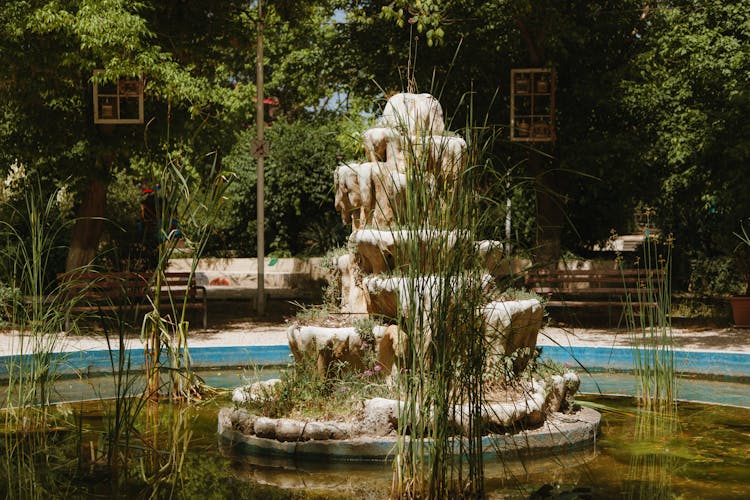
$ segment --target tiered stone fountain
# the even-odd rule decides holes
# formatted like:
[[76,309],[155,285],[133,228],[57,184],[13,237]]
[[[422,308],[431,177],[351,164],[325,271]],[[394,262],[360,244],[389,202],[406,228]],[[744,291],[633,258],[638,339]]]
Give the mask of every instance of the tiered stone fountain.
[[[432,95],[401,93],[390,98],[376,127],[364,132],[362,138],[368,162],[342,164],[335,170],[335,205],[345,223],[352,225],[347,254],[335,262],[341,276],[341,310],[356,318],[376,318],[383,323],[373,327],[371,339],[375,339],[375,368],[388,383],[407,367],[406,338],[402,323],[407,314],[428,315],[431,307],[430,299],[437,288],[456,285],[426,270],[415,288],[413,275],[407,278],[404,272],[411,265],[406,247],[418,245],[421,252],[445,249],[472,236],[461,230],[436,230],[426,221],[420,228],[400,230],[409,183],[418,179],[428,185],[452,185],[464,172],[468,158],[465,140],[445,130],[442,108]],[[373,459],[391,456],[402,403],[397,400],[375,399],[363,401],[361,415],[346,422],[274,419],[255,416],[240,407],[243,401],[255,399],[270,385],[266,382],[235,390],[234,399],[239,407],[220,411],[219,431],[222,436],[259,452],[305,456],[327,455],[334,459]],[[542,379],[518,380],[514,390],[499,398],[487,399],[482,411],[488,429],[503,429],[502,434],[486,436],[488,449],[527,450],[557,449],[594,440],[600,416],[594,411],[567,407],[580,382],[573,372]],[[543,306],[537,299],[515,300],[493,300],[487,299],[478,310],[486,343],[493,348],[486,361],[487,367],[512,359],[511,376],[523,372],[534,349],[543,318]],[[333,361],[359,371],[366,369],[364,358],[373,347],[354,326],[335,328],[292,323],[287,332],[290,349],[298,363],[306,356],[317,358],[317,368],[324,377]],[[486,271],[477,278],[487,297],[493,295],[495,274],[500,267],[502,245],[494,241],[473,242],[474,260],[482,263]],[[417,176],[407,169],[421,168]]]

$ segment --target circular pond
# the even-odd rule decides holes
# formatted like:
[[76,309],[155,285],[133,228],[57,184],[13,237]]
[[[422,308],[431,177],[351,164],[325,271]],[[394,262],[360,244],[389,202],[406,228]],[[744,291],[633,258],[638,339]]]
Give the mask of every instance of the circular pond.
[[[490,497],[526,498],[536,492],[537,498],[586,495],[592,498],[621,497],[744,498],[750,486],[750,408],[680,402],[676,419],[653,423],[639,411],[631,398],[619,397],[586,396],[581,398],[583,404],[592,403],[602,415],[601,432],[594,445],[580,450],[558,452],[543,458],[530,457],[519,461],[491,455],[486,456],[486,491]],[[176,498],[192,498],[210,491],[213,498],[383,498],[391,486],[391,466],[386,461],[354,464],[320,460],[297,460],[251,456],[217,437],[217,415],[219,408],[228,404],[228,396],[196,407],[182,408],[160,405],[158,419],[151,418],[146,411],[136,424],[133,443],[142,438],[138,430],[147,430],[155,437],[154,424],[159,428],[156,450],[159,454],[178,453],[181,466],[178,474],[168,480]],[[84,403],[68,403],[64,411],[75,414],[83,432],[73,431],[55,436],[41,466],[24,471],[49,492],[45,496],[63,498],[120,495],[147,495],[150,487],[138,479],[144,462],[135,456],[141,451],[134,447],[130,483],[114,488],[108,475],[98,465],[87,461],[111,422],[113,411],[101,402],[91,401]],[[1,474],[0,489],[7,491],[8,476]],[[18,470],[12,462],[0,470]],[[12,453],[3,453],[0,458],[13,459]]]
[[[546,457],[509,461],[499,457],[486,457],[486,485],[489,496],[522,497],[535,493],[541,498],[578,493],[594,498],[619,497],[627,495],[639,498],[667,497],[698,498],[742,498],[750,489],[750,417],[750,409],[725,406],[680,402],[676,420],[654,423],[644,435],[644,417],[630,397],[590,397],[582,398],[594,403],[602,414],[602,433],[593,447],[556,454]],[[290,489],[299,493],[301,489],[319,494],[333,493],[352,498],[383,498],[391,485],[391,467],[386,464],[343,464],[318,460],[305,461],[248,456],[224,442],[220,450],[223,455],[232,458],[232,474],[236,479]]]

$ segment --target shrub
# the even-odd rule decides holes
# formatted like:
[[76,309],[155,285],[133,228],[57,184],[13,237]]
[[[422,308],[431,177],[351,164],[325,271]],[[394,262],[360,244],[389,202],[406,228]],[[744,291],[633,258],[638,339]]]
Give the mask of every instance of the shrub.
[[718,256],[716,257],[698,257],[690,260],[690,267],[689,290],[694,293],[704,295],[738,294],[742,292],[742,281],[739,277],[738,273],[734,270],[732,257],[728,256]]
[[7,323],[12,320],[14,305],[20,303],[22,298],[19,290],[8,285],[0,281],[0,327],[4,326]]
[[[281,256],[314,253],[320,255],[329,249],[343,244],[345,232],[333,205],[333,174],[338,154],[342,152],[343,124],[328,118],[313,120],[302,120],[291,122],[280,120],[269,127],[266,135],[271,145],[271,154],[265,161],[265,238],[271,255]],[[225,226],[214,234],[209,251],[215,253],[232,250],[242,255],[254,255],[256,251],[256,159],[250,155],[250,145],[256,133],[252,128],[239,134],[236,146],[223,160],[225,168],[236,173],[240,179],[229,189]]]

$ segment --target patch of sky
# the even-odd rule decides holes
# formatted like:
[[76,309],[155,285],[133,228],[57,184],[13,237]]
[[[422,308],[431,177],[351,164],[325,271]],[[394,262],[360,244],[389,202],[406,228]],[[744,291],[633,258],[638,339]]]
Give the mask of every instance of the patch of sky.
[[335,9],[332,18],[335,23],[346,23],[346,12],[342,9]]

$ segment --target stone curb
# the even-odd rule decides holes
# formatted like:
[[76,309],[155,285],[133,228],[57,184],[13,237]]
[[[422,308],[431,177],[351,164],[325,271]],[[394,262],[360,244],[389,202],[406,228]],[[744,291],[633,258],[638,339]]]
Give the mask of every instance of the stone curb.
[[[330,461],[390,461],[396,453],[397,437],[361,437],[354,439],[287,442],[247,435],[233,428],[229,415],[234,409],[226,407],[219,410],[218,434],[222,439],[229,442],[238,450],[244,453],[303,459],[315,459],[324,458]],[[577,413],[569,415],[553,412],[539,428],[513,434],[485,436],[482,441],[484,458],[489,459],[498,455],[512,459],[545,454],[579,448],[594,444],[599,430],[601,415],[593,409],[581,408]],[[459,441],[454,441],[454,453],[459,453]]]

